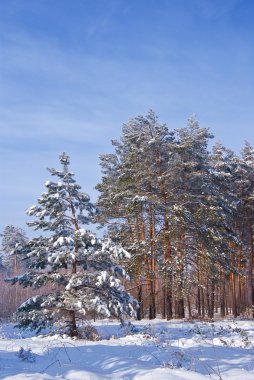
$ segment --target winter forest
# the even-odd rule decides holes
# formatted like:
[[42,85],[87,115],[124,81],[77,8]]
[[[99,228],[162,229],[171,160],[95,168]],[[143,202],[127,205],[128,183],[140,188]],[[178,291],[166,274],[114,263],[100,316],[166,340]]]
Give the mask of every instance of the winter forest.
[[[213,135],[208,129],[200,127],[195,117],[189,119],[185,128],[169,130],[166,124],[161,124],[154,112],[150,111],[146,116],[138,116],[123,125],[121,139],[112,141],[114,153],[100,155],[100,162],[102,173],[101,181],[96,186],[98,197],[96,205],[91,204],[89,197],[76,182],[68,155],[64,153],[60,156],[60,169],[48,169],[52,178],[45,182],[45,191],[27,213],[30,218],[28,226],[39,232],[37,238],[29,239],[23,230],[14,226],[6,226],[2,234],[1,263],[1,317],[9,317],[19,308],[14,318],[21,327],[31,327],[38,330],[58,324],[58,328],[71,336],[79,336],[78,327],[81,320],[116,317],[121,320],[127,315],[139,319],[160,317],[167,320],[180,318],[209,320],[230,316],[254,317],[254,212],[254,150],[247,141],[239,156],[219,143],[212,143]],[[104,239],[99,239],[90,230],[93,223],[99,228],[103,227]]]
[[145,116],[138,116],[123,125],[121,137],[112,141],[112,152],[99,155],[102,177],[96,187],[98,198],[95,204],[85,192],[85,184],[78,184],[67,151],[60,154],[57,168],[49,168],[42,193],[26,211],[29,228],[34,231],[32,239],[20,226],[6,225],[2,232],[0,280],[1,284],[0,313],[0,380],[52,380],[60,377],[69,380],[118,379],[127,380],[151,380],[155,377],[161,380],[225,380],[252,379],[254,368],[253,352],[254,344],[253,318],[254,314],[254,150],[247,141],[239,156],[219,143],[213,143],[213,135],[209,129],[201,127],[195,117],[191,117],[183,129],[170,129],[162,123],[152,110]]

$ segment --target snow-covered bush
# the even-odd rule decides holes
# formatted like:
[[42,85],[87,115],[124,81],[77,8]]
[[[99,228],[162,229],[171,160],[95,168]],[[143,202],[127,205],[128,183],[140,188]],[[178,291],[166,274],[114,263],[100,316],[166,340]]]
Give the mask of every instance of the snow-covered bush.
[[81,326],[79,332],[81,338],[84,339],[92,341],[96,341],[100,340],[100,335],[95,327],[90,324],[91,323],[87,323],[84,325]]
[[129,321],[123,321],[121,324],[120,329],[121,327],[121,332],[123,336],[131,335],[139,333],[142,331],[142,328],[136,326]]
[[22,347],[20,347],[20,348],[17,355],[20,360],[25,362],[34,363],[35,361],[35,355],[32,351],[31,348],[28,348],[27,350]]

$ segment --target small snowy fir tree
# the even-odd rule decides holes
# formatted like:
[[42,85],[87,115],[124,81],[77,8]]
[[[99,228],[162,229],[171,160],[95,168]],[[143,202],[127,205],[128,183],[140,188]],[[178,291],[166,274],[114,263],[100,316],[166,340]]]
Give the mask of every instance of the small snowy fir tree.
[[125,315],[135,316],[136,302],[124,289],[120,279],[128,277],[118,262],[124,259],[128,253],[108,240],[102,242],[92,233],[80,227],[84,224],[88,224],[95,210],[88,195],[80,191],[81,187],[75,181],[74,174],[69,171],[69,158],[64,152],[60,157],[60,161],[63,167],[62,171],[48,169],[53,177],[58,177],[58,182],[46,181],[45,185],[47,190],[38,200],[38,204],[27,210],[27,214],[37,219],[27,224],[37,230],[48,231],[47,236],[41,236],[33,239],[24,245],[20,244],[15,250],[23,256],[25,254],[28,270],[26,274],[9,279],[13,283],[18,283],[25,287],[31,286],[35,289],[44,287],[45,294],[32,297],[22,304],[18,309],[19,327],[29,327],[40,331],[42,328],[59,325],[63,331],[71,336],[78,336],[78,319],[83,319],[90,315],[96,315],[104,317],[116,317],[120,319]]

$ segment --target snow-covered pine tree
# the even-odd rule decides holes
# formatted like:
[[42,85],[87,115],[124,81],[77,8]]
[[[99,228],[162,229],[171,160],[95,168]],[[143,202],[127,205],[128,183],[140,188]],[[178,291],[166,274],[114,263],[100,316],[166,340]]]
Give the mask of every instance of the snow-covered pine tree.
[[[168,163],[173,136],[168,130],[166,124],[160,124],[157,117],[152,110],[145,116],[138,116],[132,119],[128,123],[123,125],[122,134],[120,141],[111,141],[115,149],[115,154],[106,154],[100,156],[103,175],[102,182],[96,187],[100,194],[97,204],[100,210],[98,221],[109,226],[108,230],[110,235],[116,236],[132,255],[128,265],[129,273],[136,284],[137,296],[141,306],[138,317],[141,318],[143,306],[145,311],[147,305],[149,319],[156,318],[156,295],[158,291],[156,281],[159,257],[162,256],[162,251],[168,250],[169,242],[169,234],[161,232],[169,228],[168,223],[169,193],[166,193],[166,179],[168,179]],[[163,249],[160,248],[163,243]]]
[[[248,307],[252,311],[252,315],[254,318],[254,190],[254,148],[246,141],[240,156],[235,159],[235,191],[238,197],[237,212],[235,222],[235,227],[240,240],[241,240],[243,245],[241,249],[234,259],[240,274],[244,274],[244,278],[246,278],[246,298],[235,301],[236,310],[235,315],[240,315]],[[244,282],[241,278],[241,283],[239,287],[243,287],[239,291],[235,290],[235,298],[237,298],[237,293],[239,294],[243,293]]]
[[18,310],[19,326],[40,330],[45,327],[50,327],[57,321],[63,330],[71,336],[78,336],[78,330],[77,319],[92,314],[108,317],[114,316],[120,319],[125,315],[135,316],[136,301],[125,291],[121,283],[121,277],[126,277],[125,271],[121,267],[119,263],[128,253],[108,240],[102,242],[92,233],[80,227],[90,222],[95,209],[90,200],[89,196],[81,191],[81,187],[75,181],[74,174],[69,171],[70,158],[64,153],[59,157],[64,170],[48,169],[52,176],[58,177],[58,182],[46,181],[45,185],[47,190],[38,200],[38,204],[31,207],[27,210],[27,214],[37,219],[27,224],[37,230],[48,231],[47,235],[32,239],[26,244],[16,248],[17,252],[26,256],[28,272],[9,280],[13,283],[18,283],[25,287],[31,286],[35,289],[40,288],[48,284],[52,284],[52,290],[42,295],[36,296],[29,299],[20,306]]
[[[194,116],[189,119],[187,127],[170,132],[165,124],[161,125],[151,110],[146,116],[139,116],[124,124],[121,139],[111,142],[115,148],[115,154],[106,154],[100,156],[103,177],[97,188],[100,194],[97,204],[100,210],[98,221],[107,226],[110,235],[118,238],[126,249],[132,254],[128,266],[128,271],[136,283],[137,297],[145,313],[147,308],[149,318],[154,318],[158,309],[168,320],[174,316],[184,318],[187,303],[189,315],[191,316],[191,300],[194,301],[196,291],[204,316],[205,296],[207,304],[207,313],[212,318],[215,300],[215,287],[219,285],[218,267],[225,268],[235,236],[228,225],[230,218],[231,207],[227,201],[233,197],[223,193],[227,186],[219,183],[217,172],[209,159],[208,142],[213,136],[207,128],[201,128]],[[200,307],[197,314],[201,314]]]
[[27,242],[28,240],[24,230],[18,227],[16,227],[12,225],[6,225],[3,231],[2,238],[2,248],[1,246],[2,254],[2,263],[5,268],[13,270],[11,271],[16,274],[16,272],[20,263],[17,262],[17,255],[14,254],[15,247],[19,244],[23,244]]
[[[223,146],[222,143],[216,143],[213,147],[209,159],[211,167],[210,171],[211,189],[212,196],[210,200],[210,231],[213,231],[214,242],[212,251],[214,255],[207,255],[207,259],[209,258],[210,264],[210,270],[213,266],[214,270],[207,273],[207,277],[211,280],[217,278],[217,287],[216,292],[219,299],[219,308],[221,317],[225,317],[228,293],[232,293],[232,311],[235,315],[235,291],[233,295],[230,283],[235,280],[236,272],[239,276],[239,272],[236,268],[236,263],[235,259],[242,250],[241,243],[235,227],[239,218],[239,214],[238,207],[239,201],[236,189],[236,169],[239,160],[231,150]],[[207,260],[203,260],[198,269],[200,274],[206,271],[200,266],[209,262]],[[199,286],[199,295],[203,291],[204,287]]]

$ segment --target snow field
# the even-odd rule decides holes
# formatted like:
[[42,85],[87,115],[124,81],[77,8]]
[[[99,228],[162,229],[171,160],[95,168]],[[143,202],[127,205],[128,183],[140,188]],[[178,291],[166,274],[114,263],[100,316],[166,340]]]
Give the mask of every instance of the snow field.
[[0,329],[0,379],[11,380],[50,380],[55,379],[78,380],[117,379],[128,380],[200,380],[204,379],[235,380],[254,380],[254,321],[220,321],[212,323],[202,322],[168,321],[158,319],[151,321],[146,320],[127,322],[122,328],[117,321],[103,320],[93,323],[99,332],[101,339],[97,341],[77,340],[57,335],[47,336],[35,336],[30,332],[21,332],[14,328],[12,324],[1,324]]

